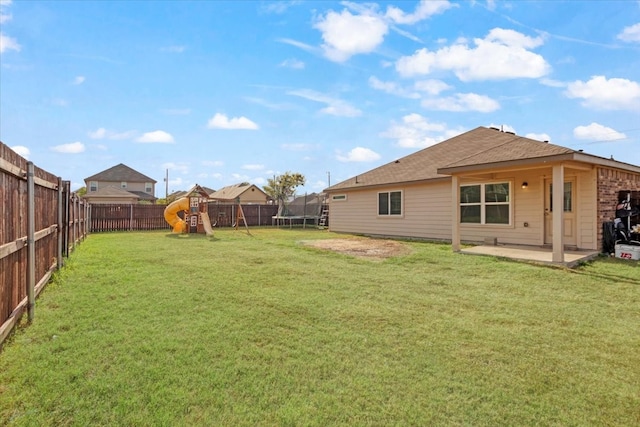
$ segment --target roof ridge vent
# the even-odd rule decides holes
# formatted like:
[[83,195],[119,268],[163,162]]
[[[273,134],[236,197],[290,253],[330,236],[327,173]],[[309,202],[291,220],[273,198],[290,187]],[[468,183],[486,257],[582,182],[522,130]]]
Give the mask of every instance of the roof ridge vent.
[[509,131],[504,131],[504,133],[513,134],[511,135],[516,135],[515,132]]

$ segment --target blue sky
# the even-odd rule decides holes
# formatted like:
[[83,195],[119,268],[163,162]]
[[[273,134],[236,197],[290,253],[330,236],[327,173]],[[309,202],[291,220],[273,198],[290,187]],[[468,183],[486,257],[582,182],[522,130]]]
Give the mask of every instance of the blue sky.
[[158,181],[155,196],[165,197],[164,174],[169,171],[169,192],[188,189],[195,183],[216,189],[244,181],[261,186],[272,176],[289,171],[303,173],[308,181],[297,193],[313,192],[446,139],[479,126],[495,126],[527,136],[640,166],[640,1],[413,1],[380,2],[282,1],[0,1],[0,140],[39,166],[72,182],[73,190],[83,186],[85,178],[122,162]]

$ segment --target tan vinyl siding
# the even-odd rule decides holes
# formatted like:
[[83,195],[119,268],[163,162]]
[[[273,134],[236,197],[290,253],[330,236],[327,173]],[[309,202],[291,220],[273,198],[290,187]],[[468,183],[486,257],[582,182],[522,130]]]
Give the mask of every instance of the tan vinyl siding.
[[[461,241],[474,242],[482,242],[487,238],[497,238],[499,243],[510,244],[542,245],[544,236],[544,201],[540,195],[543,190],[543,181],[538,173],[530,172],[526,173],[496,174],[490,179],[479,179],[471,181],[467,180],[462,181],[462,185],[469,182],[511,182],[511,223],[507,225],[490,225],[460,224]],[[521,186],[523,182],[528,182],[528,187],[523,190]]]
[[[432,183],[413,185],[400,185],[353,191],[343,191],[339,194],[347,194],[347,200],[330,203],[330,227],[331,231],[381,236],[413,238],[450,241],[452,234],[452,194],[450,181],[440,181]],[[507,225],[460,224],[460,233],[462,242],[483,242],[488,238],[497,238],[498,244],[544,245],[545,223],[544,183],[551,175],[551,168],[502,173],[493,173],[490,178],[463,179],[460,184],[496,182],[511,182],[511,223]],[[597,250],[596,197],[596,172],[567,170],[566,179],[574,179],[576,184],[575,203],[577,218],[577,247]],[[382,191],[403,191],[403,216],[377,216],[378,193]],[[527,189],[522,188],[523,181],[528,183]]]
[[[346,201],[331,202],[330,209],[330,230],[338,232],[347,232],[360,234],[447,240],[451,238],[451,191],[449,182],[442,182],[427,185],[395,186],[365,190],[342,192],[347,195]],[[378,193],[387,191],[402,191],[402,216],[378,216]]]

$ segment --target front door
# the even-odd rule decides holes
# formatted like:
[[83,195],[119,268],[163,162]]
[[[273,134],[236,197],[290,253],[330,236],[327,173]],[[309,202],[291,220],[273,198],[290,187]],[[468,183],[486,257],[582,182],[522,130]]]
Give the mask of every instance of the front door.
[[[565,181],[564,186],[563,208],[564,212],[563,216],[564,226],[564,245],[576,246],[576,223],[575,184],[575,180],[571,179]],[[553,221],[553,217],[552,213],[554,208],[552,201],[553,197],[551,180],[545,180],[545,244],[552,244]]]

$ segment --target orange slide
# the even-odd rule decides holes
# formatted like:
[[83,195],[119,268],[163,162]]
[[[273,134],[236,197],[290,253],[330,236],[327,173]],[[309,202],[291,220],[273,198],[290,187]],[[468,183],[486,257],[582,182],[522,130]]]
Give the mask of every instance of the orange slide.
[[182,233],[186,231],[186,222],[178,216],[178,212],[183,211],[189,211],[189,198],[183,197],[171,203],[165,208],[164,213],[164,217],[167,222],[173,229],[172,231],[175,233]]

